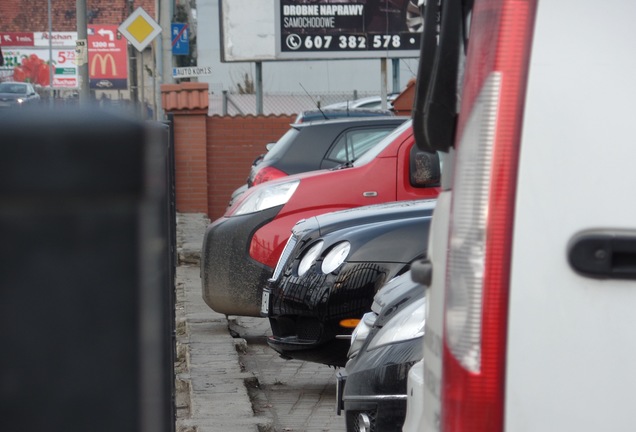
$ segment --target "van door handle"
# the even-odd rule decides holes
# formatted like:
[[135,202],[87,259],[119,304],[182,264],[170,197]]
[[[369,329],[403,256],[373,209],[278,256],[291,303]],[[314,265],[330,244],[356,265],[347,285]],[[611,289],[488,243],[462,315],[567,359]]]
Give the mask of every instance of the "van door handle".
[[570,265],[575,271],[583,276],[597,278],[636,279],[636,232],[626,231],[596,230],[598,231],[586,231],[578,234],[571,240],[568,250],[568,257]]

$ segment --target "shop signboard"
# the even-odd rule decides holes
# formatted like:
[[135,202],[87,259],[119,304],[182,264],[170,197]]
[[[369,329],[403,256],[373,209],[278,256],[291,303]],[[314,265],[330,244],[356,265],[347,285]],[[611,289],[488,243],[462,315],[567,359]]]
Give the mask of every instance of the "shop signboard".
[[128,88],[128,68],[127,41],[118,30],[116,25],[88,25],[88,62],[90,89],[109,90],[119,90]]

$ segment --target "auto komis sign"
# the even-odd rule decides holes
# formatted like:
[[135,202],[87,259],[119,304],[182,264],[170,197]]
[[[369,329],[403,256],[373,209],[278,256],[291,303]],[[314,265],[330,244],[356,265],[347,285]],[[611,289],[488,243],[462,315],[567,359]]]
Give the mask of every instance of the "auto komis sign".
[[[77,32],[71,32],[34,32],[0,32],[0,44],[5,62],[4,69],[12,70],[14,79],[18,81],[28,81],[34,84],[47,87],[51,85],[49,67],[53,72],[53,88],[79,88],[78,66],[76,62],[76,52]],[[91,88],[104,89],[127,89],[128,67],[126,49],[126,41],[117,34],[116,25],[89,25],[88,32],[89,75]],[[52,57],[48,57],[51,51]]]

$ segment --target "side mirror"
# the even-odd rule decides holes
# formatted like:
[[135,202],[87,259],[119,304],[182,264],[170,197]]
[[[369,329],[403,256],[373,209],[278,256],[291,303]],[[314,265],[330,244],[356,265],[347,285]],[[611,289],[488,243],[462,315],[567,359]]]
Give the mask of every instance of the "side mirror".
[[265,154],[261,154],[253,161],[252,166],[255,166],[259,164],[264,158]]
[[271,150],[274,146],[276,143],[274,142],[272,143],[270,143],[266,144],[266,147],[267,151]]
[[414,145],[411,150],[410,159],[409,176],[410,174],[410,184],[414,187],[434,187],[440,185],[441,174],[440,161],[437,152],[429,152],[420,150],[417,146]]

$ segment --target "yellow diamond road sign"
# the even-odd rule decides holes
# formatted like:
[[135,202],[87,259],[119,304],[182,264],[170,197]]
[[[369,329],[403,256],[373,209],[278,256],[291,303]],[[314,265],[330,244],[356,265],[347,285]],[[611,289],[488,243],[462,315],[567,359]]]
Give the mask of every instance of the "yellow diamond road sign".
[[138,7],[118,28],[119,32],[139,51],[143,51],[146,47],[162,30],[158,23],[150,17],[147,12],[144,11],[142,7]]

